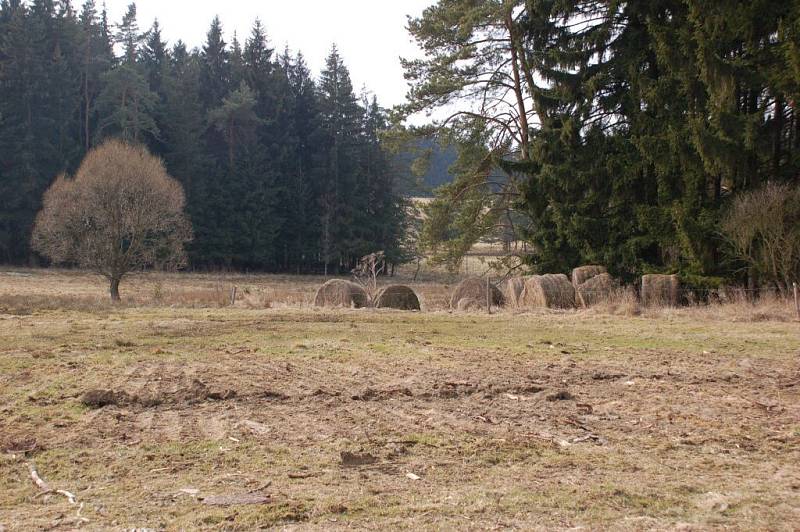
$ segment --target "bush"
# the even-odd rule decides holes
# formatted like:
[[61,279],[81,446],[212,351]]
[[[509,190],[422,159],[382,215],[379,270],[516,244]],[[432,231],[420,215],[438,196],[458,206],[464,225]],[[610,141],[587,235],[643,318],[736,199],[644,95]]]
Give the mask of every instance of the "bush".
[[759,189],[741,194],[735,198],[722,221],[721,228],[729,246],[729,250],[734,259],[744,266],[748,273],[749,280],[754,283],[775,285],[784,293],[788,292],[791,283],[797,281],[800,273],[800,188],[783,184],[770,183]]

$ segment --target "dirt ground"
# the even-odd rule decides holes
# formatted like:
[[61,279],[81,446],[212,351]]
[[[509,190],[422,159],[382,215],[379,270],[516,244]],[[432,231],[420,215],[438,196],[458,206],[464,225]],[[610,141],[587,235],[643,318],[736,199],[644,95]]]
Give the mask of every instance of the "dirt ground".
[[[314,309],[305,305],[258,307],[90,306],[62,309],[44,302],[64,297],[79,280],[35,273],[30,277],[6,276],[0,283],[0,292],[41,297],[40,307],[0,311],[0,530],[83,529],[387,529],[740,529],[796,530],[800,519],[800,323],[788,321],[733,322],[679,310],[657,317],[616,316],[585,312],[481,314]],[[75,505],[59,492],[45,493],[30,480],[29,463],[52,489],[74,493]],[[444,289],[429,289],[443,298]]]

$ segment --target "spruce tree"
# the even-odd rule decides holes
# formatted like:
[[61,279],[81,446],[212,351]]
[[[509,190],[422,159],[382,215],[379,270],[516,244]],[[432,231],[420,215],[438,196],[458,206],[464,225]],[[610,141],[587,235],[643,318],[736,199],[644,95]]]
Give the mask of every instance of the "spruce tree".
[[41,178],[37,167],[36,138],[33,120],[37,102],[34,64],[36,60],[37,44],[42,37],[34,33],[27,7],[19,0],[4,0],[0,7],[0,126],[0,196],[3,200],[0,216],[0,258],[6,263],[26,258],[31,228],[42,190],[39,182]]
[[287,48],[280,59],[280,65],[286,79],[291,97],[288,113],[289,120],[285,130],[286,137],[292,139],[285,157],[286,164],[283,170],[284,181],[280,190],[281,198],[279,204],[284,222],[280,235],[284,269],[292,269],[298,272],[314,263],[320,248],[320,218],[316,206],[319,195],[320,167],[322,156],[319,146],[321,132],[315,83],[301,53],[292,58]]
[[[120,23],[111,27],[104,7],[100,10],[95,0],[84,0],[78,16],[68,0],[0,0],[0,195],[0,262],[20,262],[32,259],[28,242],[33,219],[41,205],[42,193],[57,174],[71,171],[96,142],[112,137],[145,144],[164,159],[169,172],[183,183],[196,238],[188,249],[192,266],[294,271],[318,271],[326,261],[340,271],[350,267],[359,254],[385,247],[385,219],[378,205],[392,187],[379,185],[387,176],[379,166],[376,120],[357,102],[341,58],[334,54],[323,90],[319,90],[301,56],[275,58],[263,25],[257,21],[242,46],[236,38],[231,50],[223,40],[220,20],[214,19],[203,49],[190,51],[180,42],[168,50],[157,21],[144,34],[139,29],[135,4],[131,4]],[[328,211],[329,261],[322,260],[323,222],[318,207],[331,198],[338,194]],[[115,43],[121,56],[114,56]]]
[[84,154],[91,148],[97,123],[96,108],[96,100],[102,88],[101,84],[104,75],[114,64],[114,57],[111,43],[106,32],[106,28],[97,11],[95,0],[87,0],[84,4],[79,18],[81,26],[83,43],[80,50],[81,72],[81,137]]

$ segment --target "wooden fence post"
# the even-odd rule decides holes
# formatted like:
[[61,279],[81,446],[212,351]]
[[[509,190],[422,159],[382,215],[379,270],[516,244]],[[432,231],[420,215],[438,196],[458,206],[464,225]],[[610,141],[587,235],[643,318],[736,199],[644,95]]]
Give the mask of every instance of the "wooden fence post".
[[237,289],[237,288],[238,287],[234,286],[231,291],[231,295],[230,302],[231,306],[234,306],[236,301]]
[[798,320],[800,320],[800,300],[798,296],[798,287],[797,282],[793,282],[793,289],[795,305],[798,316]]
[[491,293],[491,286],[490,277],[487,277],[486,286],[486,295],[487,313],[491,315],[491,306],[492,302]]

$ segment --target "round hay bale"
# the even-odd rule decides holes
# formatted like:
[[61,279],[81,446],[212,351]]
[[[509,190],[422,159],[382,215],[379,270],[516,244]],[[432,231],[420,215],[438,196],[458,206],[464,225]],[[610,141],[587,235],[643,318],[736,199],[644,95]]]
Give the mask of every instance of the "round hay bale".
[[642,284],[640,296],[643,306],[677,306],[679,302],[680,281],[678,275],[666,275],[650,274],[642,276]]
[[613,290],[617,285],[614,279],[607,273],[602,273],[589,279],[577,287],[577,298],[582,307],[589,307],[601,302],[606,301],[610,298]]
[[465,298],[458,301],[457,308],[458,311],[477,311],[485,309],[485,300],[479,300],[471,298]]
[[588,265],[575,268],[572,272],[572,283],[576,288],[583,284],[594,277],[608,272],[605,267],[596,265]]
[[506,304],[512,307],[516,308],[520,307],[520,299],[525,286],[525,277],[514,277],[506,280],[500,287],[502,293]]
[[[452,309],[459,309],[459,302],[462,300],[472,300],[481,307],[485,309],[487,297],[486,292],[486,280],[481,278],[473,277],[463,281],[456,287],[451,296],[450,305]],[[502,306],[504,302],[503,295],[495,285],[491,284],[491,297],[493,306]]]
[[376,303],[376,308],[390,308],[402,310],[420,310],[421,308],[419,299],[415,292],[409,287],[401,285],[391,285],[382,289],[377,296]]
[[320,307],[334,307],[357,308],[367,307],[368,298],[365,290],[361,287],[353,282],[339,279],[334,279],[326,282],[318,289],[315,296],[314,305]]
[[534,275],[525,279],[525,287],[521,296],[520,301],[521,306],[531,308],[546,308],[569,309],[575,308],[575,289],[567,276],[562,274]]

